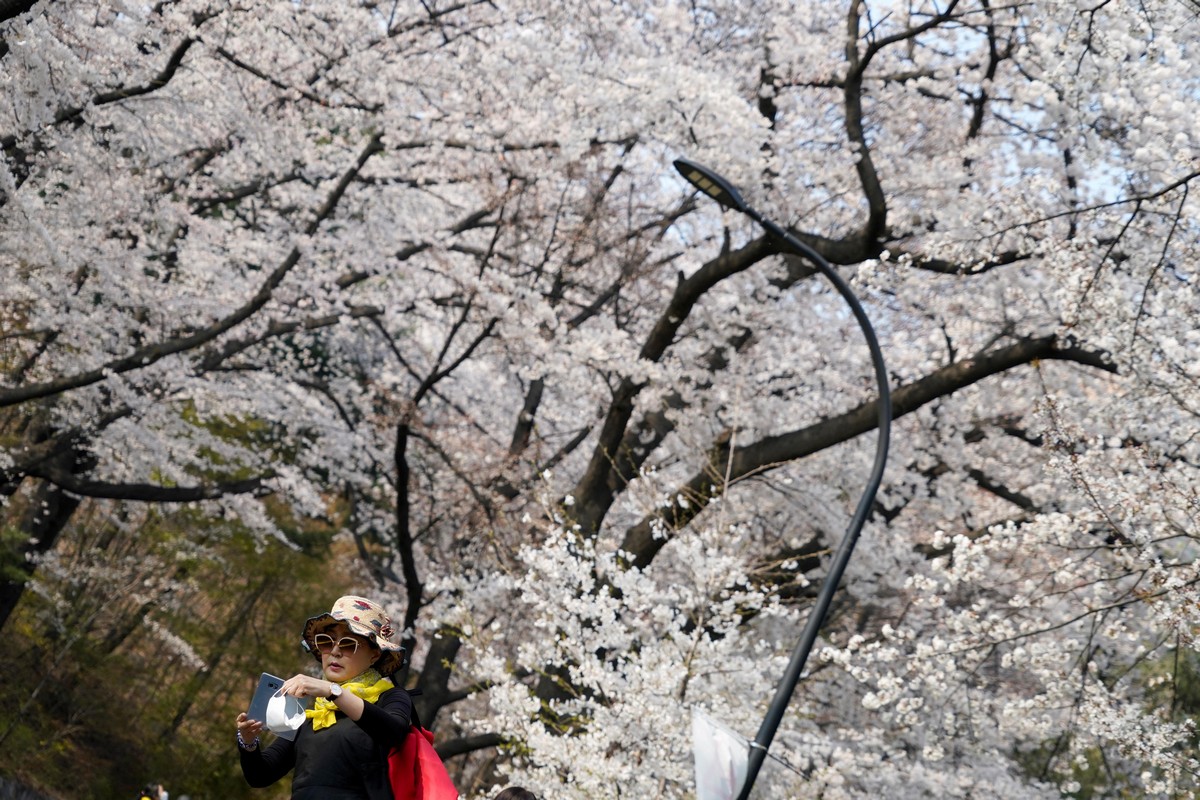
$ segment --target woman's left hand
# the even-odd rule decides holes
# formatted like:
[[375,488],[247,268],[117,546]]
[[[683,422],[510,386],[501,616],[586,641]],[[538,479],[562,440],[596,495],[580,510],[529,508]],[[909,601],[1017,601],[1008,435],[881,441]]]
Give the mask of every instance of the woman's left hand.
[[328,697],[330,693],[332,684],[326,680],[302,674],[298,674],[286,680],[280,688],[280,693],[300,698],[313,697]]

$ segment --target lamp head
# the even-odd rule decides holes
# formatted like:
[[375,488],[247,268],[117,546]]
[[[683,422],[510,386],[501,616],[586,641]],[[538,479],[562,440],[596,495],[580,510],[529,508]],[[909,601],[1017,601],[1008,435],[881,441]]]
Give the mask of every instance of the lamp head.
[[690,183],[725,207],[746,213],[749,209],[737,190],[724,178],[707,168],[687,159],[676,159],[673,163],[678,172]]

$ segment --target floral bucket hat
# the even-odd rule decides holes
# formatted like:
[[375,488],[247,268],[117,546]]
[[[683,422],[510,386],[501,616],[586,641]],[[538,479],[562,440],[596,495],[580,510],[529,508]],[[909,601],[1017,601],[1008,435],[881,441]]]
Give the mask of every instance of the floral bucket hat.
[[381,650],[381,656],[373,665],[384,677],[393,673],[406,664],[406,649],[394,640],[395,633],[389,617],[380,605],[368,599],[357,596],[344,596],[336,600],[331,611],[308,619],[304,628],[302,642],[304,648],[320,662],[320,656],[314,644],[314,636],[336,622],[345,622],[352,632],[369,639]]

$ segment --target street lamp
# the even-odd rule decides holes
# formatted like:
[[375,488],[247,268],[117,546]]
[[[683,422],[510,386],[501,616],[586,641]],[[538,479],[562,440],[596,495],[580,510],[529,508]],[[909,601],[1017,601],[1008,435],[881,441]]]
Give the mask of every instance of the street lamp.
[[738,191],[724,178],[707,168],[686,159],[676,159],[673,165],[687,181],[725,207],[741,212],[760,224],[767,232],[797,254],[811,261],[833,284],[849,305],[862,330],[871,355],[879,390],[878,435],[875,461],[866,487],[845,535],[834,556],[813,608],[754,741],[750,743],[746,775],[736,800],[748,800],[749,794],[792,695],[856,543],[882,478],[887,455],[892,412],[888,379],[881,350],[868,317],[848,285],[819,253],[774,222],[764,217],[745,202]]

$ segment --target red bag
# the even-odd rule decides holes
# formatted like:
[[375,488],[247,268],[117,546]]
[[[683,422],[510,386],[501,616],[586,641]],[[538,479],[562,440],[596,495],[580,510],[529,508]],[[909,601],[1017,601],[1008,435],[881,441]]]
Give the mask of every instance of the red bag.
[[388,761],[388,775],[395,800],[458,800],[459,794],[452,782],[445,767],[433,746],[433,733],[414,724],[401,747],[390,750]]

